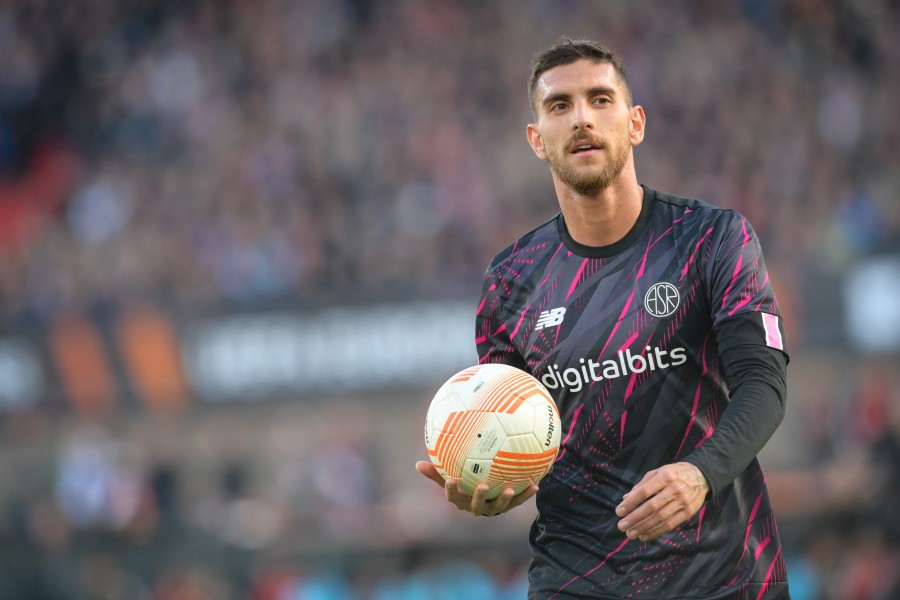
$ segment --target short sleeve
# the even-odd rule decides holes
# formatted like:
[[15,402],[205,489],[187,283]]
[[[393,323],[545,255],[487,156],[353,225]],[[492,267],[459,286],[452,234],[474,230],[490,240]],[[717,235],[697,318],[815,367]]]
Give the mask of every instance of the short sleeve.
[[510,338],[507,326],[506,295],[503,281],[489,269],[485,275],[482,292],[482,296],[476,314],[476,345],[480,364],[487,363],[504,363],[527,371],[525,361],[513,344]]
[[736,211],[724,211],[716,226],[716,233],[713,237],[705,272],[707,288],[709,292],[711,315],[720,351],[742,344],[763,345],[782,351],[787,357],[782,317],[768,273],[759,241],[749,222]]

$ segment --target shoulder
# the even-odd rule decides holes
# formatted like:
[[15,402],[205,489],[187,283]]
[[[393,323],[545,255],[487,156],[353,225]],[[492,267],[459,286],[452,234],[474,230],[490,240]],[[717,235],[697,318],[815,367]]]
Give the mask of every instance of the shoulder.
[[546,248],[548,244],[554,241],[559,241],[558,227],[559,213],[552,217],[521,236],[495,255],[488,265],[487,272],[494,272],[505,265]]
[[678,196],[673,194],[653,190],[657,204],[655,213],[659,214],[684,228],[705,226],[703,233],[725,233],[729,231],[742,231],[752,235],[752,229],[749,223],[743,215],[734,209],[722,207],[712,203],[697,199]]
[[692,219],[718,220],[723,217],[727,219],[735,216],[740,219],[740,215],[735,210],[721,207],[709,202],[693,198],[683,197],[659,191],[654,190],[656,201],[666,210],[672,213],[684,215],[691,215]]

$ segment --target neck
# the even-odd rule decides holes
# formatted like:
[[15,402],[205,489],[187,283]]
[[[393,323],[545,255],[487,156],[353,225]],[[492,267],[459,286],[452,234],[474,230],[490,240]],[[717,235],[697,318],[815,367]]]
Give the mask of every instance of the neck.
[[643,192],[632,169],[629,176],[624,172],[606,188],[592,196],[582,196],[554,178],[557,194],[568,232],[575,241],[583,245],[593,247],[607,246],[620,240],[628,233],[637,221],[642,208]]

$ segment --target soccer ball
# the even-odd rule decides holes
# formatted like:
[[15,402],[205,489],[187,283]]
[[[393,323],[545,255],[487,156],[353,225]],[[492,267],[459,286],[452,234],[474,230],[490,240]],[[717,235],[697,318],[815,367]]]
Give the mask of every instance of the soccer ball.
[[473,495],[475,488],[482,483],[489,484],[488,499],[497,498],[507,486],[519,493],[538,481],[549,472],[556,458],[560,444],[560,419],[557,407],[544,386],[533,376],[512,366],[500,364],[482,364],[465,369],[451,377],[439,388],[428,409],[425,424],[425,440],[428,455],[444,478],[453,477],[459,479],[459,488],[464,494]]

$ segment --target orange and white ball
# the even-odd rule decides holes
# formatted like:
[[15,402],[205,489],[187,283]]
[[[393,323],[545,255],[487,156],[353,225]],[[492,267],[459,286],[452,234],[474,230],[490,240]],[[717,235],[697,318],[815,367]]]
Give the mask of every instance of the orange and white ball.
[[428,455],[444,478],[458,477],[460,490],[470,496],[481,482],[489,484],[488,499],[496,498],[507,486],[513,488],[517,493],[536,483],[550,471],[559,450],[561,425],[558,409],[545,387],[533,376],[517,368],[500,364],[484,364],[468,368],[449,378],[437,391],[427,412],[425,426],[425,439]]

